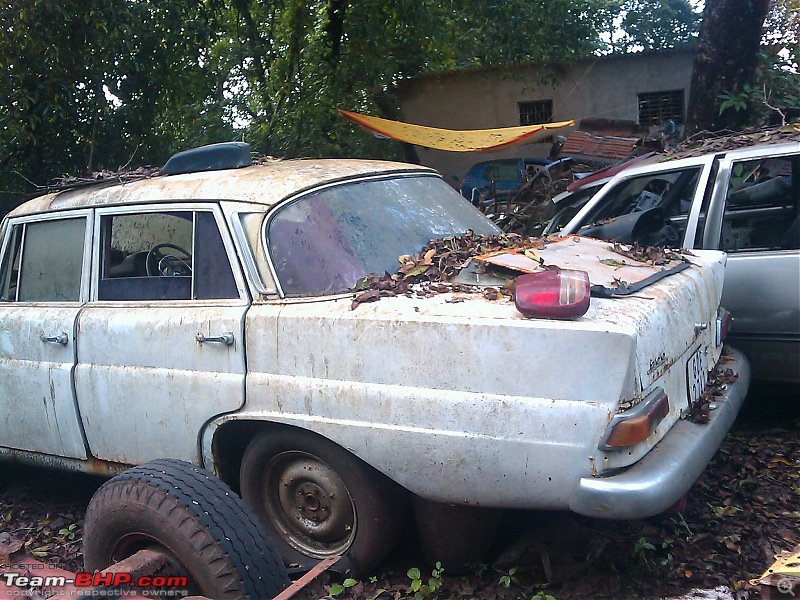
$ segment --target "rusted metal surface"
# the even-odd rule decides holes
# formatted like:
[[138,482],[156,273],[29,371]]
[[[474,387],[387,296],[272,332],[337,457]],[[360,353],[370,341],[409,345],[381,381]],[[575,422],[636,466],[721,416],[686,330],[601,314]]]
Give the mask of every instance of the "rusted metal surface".
[[99,460],[91,457],[84,459],[69,458],[54,456],[37,452],[0,447],[0,457],[4,460],[12,460],[20,463],[49,468],[109,477],[122,472],[131,466],[122,464]]
[[[75,363],[75,347],[74,328],[80,305],[63,306],[15,305],[5,302],[0,307],[0,379],[3,388],[0,394],[0,411],[4,415],[3,446],[68,458],[87,458],[72,388],[72,374]],[[56,336],[64,334],[66,343],[46,343],[40,336]]]
[[[134,464],[165,456],[213,465],[213,434],[230,421],[274,423],[311,430],[342,446],[424,499],[472,505],[551,509],[566,509],[580,481],[637,462],[662,438],[688,406],[686,377],[689,361],[701,351],[702,367],[712,365],[719,353],[712,326],[722,287],[723,257],[712,251],[692,258],[694,266],[622,299],[594,298],[586,315],[572,322],[523,318],[508,298],[491,301],[481,295],[454,291],[429,297],[396,296],[352,310],[352,295],[293,300],[267,299],[253,302],[241,283],[237,298],[208,301],[98,301],[96,290],[64,317],[69,338],[55,372],[73,410],[62,432],[52,420],[47,433],[62,441],[68,432],[99,461],[85,460],[86,465]],[[26,205],[16,213],[94,206],[98,216],[130,210],[109,205],[123,203],[163,203],[169,209],[194,210],[202,198],[230,198],[264,208],[312,184],[369,174],[412,172],[411,166],[346,161],[287,161],[268,166],[158,178],[122,185],[64,192]],[[670,412],[646,440],[625,451],[601,452],[597,445],[621,404],[634,404],[658,386],[670,396]],[[260,224],[251,222],[227,242],[228,258],[264,251],[262,238],[253,239]],[[49,446],[25,447],[23,439],[12,439],[16,452],[50,452],[58,466],[79,464],[86,456]],[[266,288],[252,280],[260,269],[273,267],[263,261],[248,268],[232,265],[240,281],[246,278],[251,297],[262,298]],[[36,399],[28,419],[16,424],[29,434],[41,413]],[[97,250],[91,258],[92,282],[101,273]],[[38,330],[23,338],[31,347],[41,344]],[[198,342],[198,336],[231,340],[232,344]],[[236,212],[232,201],[225,212],[229,228]],[[51,386],[41,383],[35,394],[48,396]],[[6,344],[9,356],[18,355],[14,345]],[[21,316],[17,329],[31,328]],[[31,349],[26,358],[44,360]],[[98,218],[94,237],[101,238]],[[23,316],[25,306],[12,305]]]
[[720,397],[707,423],[702,425],[683,419],[674,424],[656,447],[628,469],[605,477],[586,477],[581,480],[569,502],[570,510],[594,517],[617,519],[642,518],[666,511],[686,493],[702,472],[727,433],[745,399],[747,386],[742,383],[749,380],[749,367],[742,354],[731,350],[731,359],[728,364],[738,373],[741,379],[728,388],[724,396]]
[[[204,306],[196,304],[189,310],[184,306],[129,303],[123,311],[112,304],[87,306],[80,315],[81,359],[75,371],[75,386],[88,443],[95,458],[121,463],[139,464],[158,457],[171,457],[197,462],[197,435],[207,421],[220,413],[238,409],[244,402],[245,370],[242,319],[246,306]],[[196,340],[197,333],[217,337],[225,332],[234,332],[234,344],[202,344]]]
[[616,162],[630,155],[641,140],[639,137],[595,136],[585,131],[573,130],[568,136],[561,150],[562,155],[579,157],[586,160],[591,160],[602,163]]
[[349,160],[345,159],[327,160],[297,159],[237,169],[158,177],[122,184],[83,188],[50,194],[36,198],[19,206],[9,213],[9,217],[74,208],[137,203],[160,203],[166,200],[209,199],[240,200],[270,206],[299,191],[323,184],[356,177],[409,172],[433,172],[428,168],[383,161]]
[[320,561],[305,574],[293,583],[277,596],[274,597],[273,600],[288,600],[304,588],[323,572],[332,567],[341,559],[341,556],[331,556]]
[[[687,408],[685,367],[689,355],[701,346],[713,346],[712,331],[695,332],[696,322],[708,323],[715,317],[724,267],[717,252],[693,258],[703,269],[690,268],[623,300],[594,299],[586,316],[572,323],[524,319],[508,300],[489,301],[473,294],[442,294],[422,299],[394,297],[350,310],[350,298],[312,302],[271,302],[255,304],[247,314],[248,379],[246,409],[219,422],[237,418],[279,422],[317,431],[345,447],[420,496],[441,501],[524,507],[552,508],[563,504],[577,479],[635,462],[651,448]],[[634,402],[646,388],[660,384],[672,398],[670,414],[648,441],[629,451],[603,454],[595,447],[621,398]],[[712,365],[721,349],[711,347],[706,360]],[[210,436],[205,437],[205,453],[210,456]]]
[[121,561],[110,566],[103,570],[104,573],[125,573],[130,575],[133,580],[145,576],[151,576],[155,574],[169,562],[167,558],[163,553],[148,549],[143,549]]

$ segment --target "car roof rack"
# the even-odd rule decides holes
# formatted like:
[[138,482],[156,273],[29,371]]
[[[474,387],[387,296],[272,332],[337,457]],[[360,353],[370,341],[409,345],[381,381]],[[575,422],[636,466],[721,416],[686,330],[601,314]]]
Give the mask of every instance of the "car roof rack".
[[169,159],[161,170],[163,174],[170,175],[186,173],[217,170],[238,168],[250,166],[252,162],[249,144],[244,142],[223,142],[199,147],[176,153]]

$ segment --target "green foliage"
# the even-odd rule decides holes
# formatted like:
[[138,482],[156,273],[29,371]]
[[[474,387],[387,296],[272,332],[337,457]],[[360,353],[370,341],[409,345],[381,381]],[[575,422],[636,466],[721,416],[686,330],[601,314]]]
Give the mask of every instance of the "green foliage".
[[427,583],[423,582],[421,571],[417,568],[413,567],[407,571],[407,575],[411,581],[409,587],[409,591],[414,593],[413,600],[423,600],[435,594],[441,590],[443,584],[442,579],[443,569],[440,562],[437,562],[431,572],[431,577],[427,579]]
[[636,542],[634,546],[634,553],[640,557],[649,570],[654,565],[665,567],[671,567],[673,562],[673,557],[671,551],[674,544],[673,540],[669,538],[662,540],[657,546],[649,541],[644,537],[640,537]]
[[669,518],[672,525],[673,536],[688,539],[692,538],[694,534],[682,513],[678,513],[676,517]]
[[215,25],[202,3],[174,0],[167,6],[124,0],[98,0],[88,3],[77,0],[20,0],[0,5],[0,19],[5,33],[0,38],[0,125],[0,189],[7,204],[17,204],[31,188],[26,179],[42,185],[65,174],[86,174],[99,169],[116,169],[136,158],[136,164],[161,164],[173,151],[208,140],[231,137],[233,130],[222,121],[222,98],[216,94],[216,65],[206,57],[206,43],[214,37]]
[[349,588],[354,586],[359,582],[356,580],[351,578],[347,578],[340,584],[335,584],[331,585],[329,591],[329,595],[334,597],[338,596],[342,594]]
[[487,572],[489,565],[486,563],[479,561],[472,563],[466,563],[465,568],[476,577],[481,577]]
[[512,583],[516,584],[519,582],[515,576],[519,569],[519,567],[513,567],[506,571],[497,571],[501,573],[498,583],[503,587],[508,588],[512,585]]
[[129,165],[161,165],[172,152],[201,144],[242,137],[263,153],[287,156],[364,156],[400,158],[399,146],[368,136],[338,116],[336,109],[343,108],[391,117],[398,116],[398,104],[391,91],[398,82],[422,73],[465,66],[506,65],[529,60],[557,63],[569,62],[602,46],[598,33],[616,14],[619,0],[553,0],[545,9],[526,0],[489,3],[478,0],[439,2],[426,0],[278,0],[268,3],[251,0],[170,0],[161,3],[124,0],[21,0],[0,6],[4,35],[0,39],[0,154],[0,188],[8,208],[22,201],[31,181],[42,184],[66,174],[77,175]]
[[68,527],[60,529],[58,532],[65,540],[74,540],[78,532],[77,529],[77,525],[73,523],[68,526]]
[[789,53],[785,52],[781,55],[774,52],[763,52],[760,59],[762,64],[757,82],[744,84],[739,92],[725,91],[718,98],[720,103],[719,116],[728,110],[739,112],[747,112],[752,125],[785,124],[789,114],[800,115],[800,74],[797,70],[797,64]]
[[688,0],[624,0],[622,8],[622,17],[619,25],[624,34],[621,38],[615,40],[615,46],[618,50],[625,51],[634,49],[661,50],[687,44],[695,40],[699,29],[700,13],[695,13]]
[[539,591],[533,596],[532,596],[531,600],[557,600],[555,597],[543,591]]
[[737,112],[744,111],[753,104],[757,103],[759,96],[759,91],[755,89],[749,84],[745,84],[739,93],[725,92],[720,95],[721,104],[720,105],[719,114],[722,115],[726,110],[731,109]]

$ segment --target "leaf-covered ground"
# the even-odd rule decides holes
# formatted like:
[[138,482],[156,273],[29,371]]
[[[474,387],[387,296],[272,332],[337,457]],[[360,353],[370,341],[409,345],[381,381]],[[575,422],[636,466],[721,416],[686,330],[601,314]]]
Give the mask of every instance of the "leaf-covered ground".
[[[408,570],[418,568],[421,586],[439,588],[427,594],[430,598],[519,600],[550,596],[559,600],[582,598],[653,598],[681,594],[691,589],[727,586],[733,598],[758,598],[757,592],[747,581],[760,575],[778,552],[800,545],[800,397],[794,389],[782,402],[775,402],[769,392],[750,398],[743,414],[702,477],[692,489],[685,511],[662,521],[609,522],[578,518],[567,514],[515,512],[506,514],[493,554],[493,564],[473,564],[469,576],[451,576],[447,572],[430,586],[430,566],[423,563],[410,530],[396,551],[375,574],[355,582],[323,574],[296,598],[321,598],[339,590],[338,598],[398,600],[415,596]],[[83,514],[89,499],[102,480],[85,476],[16,467],[4,467],[0,476],[0,530],[24,542],[28,552],[43,561],[76,571],[82,567],[81,543]],[[346,583],[344,591],[334,586]]]

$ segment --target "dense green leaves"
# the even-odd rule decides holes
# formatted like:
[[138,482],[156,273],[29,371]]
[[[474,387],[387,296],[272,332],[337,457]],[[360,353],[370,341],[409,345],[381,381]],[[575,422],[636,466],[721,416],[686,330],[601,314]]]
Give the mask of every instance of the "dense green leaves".
[[[693,39],[697,18],[685,0],[503,0],[177,0],[3,0],[0,9],[0,212],[23,199],[21,193],[32,191],[27,179],[42,185],[65,174],[77,175],[126,165],[161,164],[172,152],[205,143],[243,138],[261,152],[280,156],[366,156],[399,158],[399,146],[369,137],[338,116],[335,109],[343,108],[394,118],[400,114],[392,89],[398,82],[420,74],[464,68],[500,67],[532,60],[543,65],[542,78],[556,78],[560,67],[593,52],[638,48],[664,48]],[[775,29],[793,18],[796,46],[797,10],[790,0],[776,0]],[[792,91],[784,71],[778,71],[774,87]]]
[[42,185],[66,173],[80,174],[103,168],[115,169],[133,160],[137,163],[159,161],[186,144],[233,135],[223,119],[222,95],[218,92],[217,67],[207,55],[207,47],[218,31],[210,13],[195,3],[171,2],[168,6],[133,0],[16,0],[0,4],[0,23],[3,31],[0,47],[0,188],[5,194],[0,200],[6,208],[20,200],[19,192],[31,190],[25,179]]
[[623,7],[624,15],[621,20],[621,30],[625,33],[615,46],[623,50],[634,49],[646,49],[659,50],[687,44],[696,41],[701,14],[695,13],[688,0],[625,0]]

